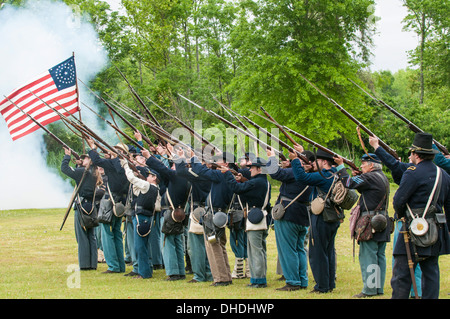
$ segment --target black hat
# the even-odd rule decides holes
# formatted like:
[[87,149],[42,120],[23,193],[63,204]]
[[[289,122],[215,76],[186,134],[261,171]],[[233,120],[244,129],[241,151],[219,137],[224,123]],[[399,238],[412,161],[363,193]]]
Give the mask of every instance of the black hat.
[[258,157],[253,161],[251,162],[250,166],[263,167],[265,167],[267,163],[267,161],[265,159]]
[[257,158],[255,154],[251,152],[247,152],[237,160],[239,160],[239,161],[243,159],[250,160],[252,162]]
[[315,157],[314,153],[308,150],[305,150],[301,153],[306,156],[309,161],[311,162],[315,161]]
[[416,153],[433,155],[438,153],[439,151],[437,150],[432,148],[432,145],[433,139],[431,134],[422,132],[418,132],[420,133],[416,133],[412,146],[408,149]]
[[321,149],[318,149],[316,153],[316,158],[318,159],[322,159],[331,161],[332,164],[336,164],[332,155],[326,152]]
[[152,175],[154,175],[159,179],[157,180],[161,180],[160,174],[156,171],[145,166],[136,166],[136,167],[141,174],[142,175],[146,178],[151,174]]
[[131,145],[127,145],[128,147],[128,152],[133,154],[138,153],[138,152],[135,146]]

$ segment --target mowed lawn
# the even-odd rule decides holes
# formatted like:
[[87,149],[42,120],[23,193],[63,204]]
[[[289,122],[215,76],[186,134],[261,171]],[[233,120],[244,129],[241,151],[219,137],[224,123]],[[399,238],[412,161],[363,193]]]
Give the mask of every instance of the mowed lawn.
[[[336,240],[337,262],[337,276],[336,289],[330,294],[310,294],[315,282],[309,269],[309,289],[292,292],[275,291],[285,284],[277,279],[281,276],[276,273],[277,263],[277,254],[274,231],[270,230],[267,242],[268,258],[268,287],[263,289],[253,289],[246,287],[250,279],[234,280],[232,285],[224,287],[211,287],[209,283],[187,283],[194,275],[188,275],[186,280],[171,282],[165,280],[165,270],[156,270],[152,279],[140,280],[118,274],[101,274],[107,268],[106,264],[98,264],[98,270],[76,272],[72,270],[77,267],[77,248],[73,223],[73,211],[70,215],[62,231],[59,231],[65,209],[28,209],[0,211],[0,299],[95,299],[99,298],[114,299],[237,299],[347,299],[360,292],[362,287],[358,258],[358,244],[353,259],[353,243],[349,236],[348,223],[349,212],[346,212],[346,218],[339,229]],[[441,284],[440,299],[450,299],[450,255],[440,257]],[[392,291],[390,285],[392,270],[392,242],[387,245],[387,272],[385,286],[385,294],[371,299],[390,299]],[[234,264],[234,256],[228,244],[228,254],[231,268]],[[133,268],[127,265],[127,273]]]

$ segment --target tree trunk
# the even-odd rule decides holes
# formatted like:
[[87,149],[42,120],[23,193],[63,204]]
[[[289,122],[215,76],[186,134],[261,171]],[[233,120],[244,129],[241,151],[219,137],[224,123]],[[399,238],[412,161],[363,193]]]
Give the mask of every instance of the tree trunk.
[[420,85],[420,91],[419,104],[423,104],[424,96],[424,60],[425,40],[426,36],[425,25],[425,14],[422,13],[422,17],[421,24],[422,24],[421,29],[421,33],[420,54],[420,73],[419,77]]

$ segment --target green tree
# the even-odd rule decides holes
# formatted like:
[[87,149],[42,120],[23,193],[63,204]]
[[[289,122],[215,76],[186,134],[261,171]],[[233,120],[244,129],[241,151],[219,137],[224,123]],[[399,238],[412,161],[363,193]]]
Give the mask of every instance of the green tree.
[[419,37],[419,44],[417,48],[410,53],[411,63],[419,66],[419,78],[420,94],[419,99],[420,105],[424,103],[427,82],[433,87],[445,85],[450,85],[449,66],[450,59],[448,50],[449,42],[450,8],[448,0],[443,1],[439,0],[403,0],[403,4],[408,10],[408,14],[404,19],[405,29],[415,31]]
[[359,108],[363,99],[346,77],[353,78],[358,69],[363,66],[365,56],[356,61],[354,44],[358,43],[365,48],[370,46],[370,32],[372,31],[367,8],[374,1],[300,1],[272,0],[270,1],[244,1],[240,4],[239,18],[231,38],[231,45],[238,53],[238,66],[235,77],[228,89],[235,101],[234,105],[244,112],[250,109],[258,111],[260,106],[264,106],[278,121],[294,128],[298,128],[301,133],[322,144],[341,139],[357,142],[355,125],[314,89],[304,81],[301,75],[306,77],[327,95],[345,108],[366,124],[373,116],[370,110],[364,112]]

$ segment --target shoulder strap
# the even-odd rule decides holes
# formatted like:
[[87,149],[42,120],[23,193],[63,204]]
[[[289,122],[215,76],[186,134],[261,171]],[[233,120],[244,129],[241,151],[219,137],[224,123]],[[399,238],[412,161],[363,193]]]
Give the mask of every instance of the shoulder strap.
[[113,206],[115,206],[115,202],[110,190],[109,185],[109,183],[107,183],[107,189],[110,197],[113,204]]
[[267,190],[265,199],[264,204],[262,208],[262,210],[264,210],[268,203],[268,200],[270,188],[270,184],[271,183],[267,182]]
[[309,185],[308,185],[291,201],[289,203],[285,208],[285,209],[287,208],[301,196],[309,187]]
[[[441,185],[441,170],[436,165],[437,172],[436,179],[431,193],[429,197],[424,211],[423,218],[425,218],[425,216],[431,203],[431,201],[433,198],[434,197],[433,204],[434,205],[435,205],[439,196]],[[413,219],[415,218],[413,214],[409,205],[410,204],[406,204],[408,210],[410,214]],[[439,183],[439,188],[436,196],[434,196],[436,191],[438,185]]]
[[[378,172],[375,173],[385,182],[386,188],[386,192],[382,199],[376,208],[375,211],[379,210],[384,202],[386,202],[386,213],[388,209],[389,199],[389,192],[390,194],[389,182],[386,177],[386,181],[383,177],[384,175]],[[367,210],[367,207],[366,208]]]
[[172,207],[173,211],[175,208],[173,204],[169,193],[169,192],[168,188],[166,191],[166,195],[171,207]]
[[[434,197],[433,204],[434,205],[436,205],[437,200],[439,196],[441,185],[441,170],[436,166],[437,173],[436,178],[435,184],[434,184],[432,192],[428,200],[427,205],[425,209],[424,216],[423,216],[425,219],[425,216],[431,203],[432,198]],[[437,191],[435,190],[438,189]],[[439,188],[438,186],[439,184]]]

